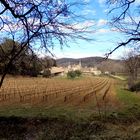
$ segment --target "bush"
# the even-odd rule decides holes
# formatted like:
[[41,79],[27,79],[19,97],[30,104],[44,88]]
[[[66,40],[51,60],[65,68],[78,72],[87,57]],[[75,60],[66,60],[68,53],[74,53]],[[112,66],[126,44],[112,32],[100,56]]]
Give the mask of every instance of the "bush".
[[116,73],[115,72],[111,72],[112,75],[116,75]]
[[71,79],[73,79],[77,77],[80,77],[82,73],[80,72],[82,71],[78,70],[72,71],[74,70],[70,71],[67,73],[67,77]]
[[130,91],[140,91],[140,82],[137,83],[130,87]]
[[80,70],[75,70],[75,73],[77,77],[80,77],[82,73],[81,72]]
[[70,71],[67,73],[67,77],[71,79],[73,79],[77,76],[76,75],[75,71]]
[[46,77],[47,78],[51,76],[51,71],[48,69],[46,69],[43,73],[43,77]]

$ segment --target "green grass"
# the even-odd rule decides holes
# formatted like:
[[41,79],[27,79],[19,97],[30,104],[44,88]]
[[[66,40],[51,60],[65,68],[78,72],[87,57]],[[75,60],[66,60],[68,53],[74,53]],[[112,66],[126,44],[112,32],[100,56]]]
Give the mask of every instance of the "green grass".
[[119,88],[117,88],[117,96],[119,100],[125,104],[125,106],[132,106],[136,104],[140,105],[140,96],[134,92],[130,92],[130,91]]
[[93,113],[91,110],[86,109],[82,109],[71,107],[64,107],[66,106],[60,107],[52,107],[38,106],[34,107],[36,106],[7,106],[3,107],[0,107],[0,117],[3,116],[8,117],[12,116],[21,117],[38,117],[45,118],[43,117],[54,118],[61,118],[67,120],[72,120],[77,122],[82,121],[87,121],[88,119]]
[[136,94],[135,92],[131,92],[127,90],[121,88],[121,85],[119,85],[116,87],[117,97],[119,99],[121,106],[117,112],[118,116],[117,116],[118,118],[129,119],[136,119],[140,118],[140,95]]
[[125,79],[128,79],[128,75],[127,74],[123,74],[117,73],[116,75],[121,77]]

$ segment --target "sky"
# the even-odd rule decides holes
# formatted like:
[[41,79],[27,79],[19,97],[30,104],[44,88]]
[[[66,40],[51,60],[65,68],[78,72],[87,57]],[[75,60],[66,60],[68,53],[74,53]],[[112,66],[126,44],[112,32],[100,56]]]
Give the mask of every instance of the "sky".
[[[111,16],[107,14],[109,10],[107,5],[105,3],[106,0],[66,0],[70,2],[76,1],[77,2],[79,1],[85,4],[83,5],[78,7],[74,7],[72,10],[74,11],[74,14],[79,15],[85,18],[85,20],[81,20],[77,25],[78,29],[86,26],[90,26],[90,30],[92,31],[88,36],[92,41],[77,40],[76,43],[75,43],[71,41],[68,42],[69,47],[65,46],[62,47],[64,48],[60,48],[58,44],[54,42],[55,45],[53,49],[49,48],[52,54],[54,54],[54,55],[56,59],[61,58],[81,58],[85,57],[98,56],[105,57],[105,54],[114,49],[118,44],[119,43],[125,40],[125,36],[109,24],[110,19],[111,21]],[[122,47],[117,50],[111,55],[110,54],[110,58],[117,59],[121,58],[124,54],[124,52],[128,50],[128,48],[127,48]],[[20,37],[20,34],[22,26],[19,28],[19,26],[15,26],[15,28],[18,28],[19,32],[16,30],[16,35]],[[45,56],[46,52],[44,53],[43,51],[39,51],[40,56]],[[134,7],[138,4],[140,4],[140,0],[136,0]],[[4,18],[8,19],[10,15],[8,14],[4,16],[6,17]],[[139,22],[140,17],[137,17]],[[1,31],[0,36],[3,36]],[[6,32],[3,32],[4,36]],[[64,18],[68,18],[70,17],[66,17]],[[113,13],[116,14],[118,13]],[[66,19],[61,19],[64,20]],[[13,24],[12,27],[14,26]]]
[[[109,50],[111,50],[116,47],[119,42],[124,38],[122,34],[115,30],[108,24],[108,22],[110,19],[107,13],[108,9],[107,5],[105,5],[105,0],[83,0],[83,2],[88,3],[80,10],[75,12],[79,13],[83,16],[90,20],[88,20],[82,24],[86,25],[89,24],[93,24],[93,28],[92,29],[96,32],[94,32],[89,36],[95,41],[88,41],[78,40],[77,43],[68,42],[70,47],[63,47],[63,49],[57,48],[57,47],[51,50],[53,54],[54,54],[56,58],[61,58],[65,57],[72,58],[78,58],[94,56],[103,56],[104,58],[105,53],[109,52]],[[110,56],[110,58],[118,59],[119,58],[122,56],[125,49],[124,47],[123,47],[119,49]]]

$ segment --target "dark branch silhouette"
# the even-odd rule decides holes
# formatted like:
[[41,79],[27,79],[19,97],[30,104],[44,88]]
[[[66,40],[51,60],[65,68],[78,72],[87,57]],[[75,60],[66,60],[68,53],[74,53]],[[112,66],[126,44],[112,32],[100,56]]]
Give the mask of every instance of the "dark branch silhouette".
[[108,53],[106,54],[106,58],[107,58],[115,51],[119,48],[123,46],[125,46],[129,44],[130,42],[135,41],[140,41],[140,38],[131,38],[125,42],[120,43],[120,44]]
[[[68,47],[68,41],[71,40],[75,41],[76,39],[80,39],[89,40],[86,36],[86,34],[91,32],[88,31],[86,26],[81,26],[78,24],[85,21],[80,16],[76,16],[76,14],[72,12],[72,8],[82,4],[76,2],[74,3],[68,3],[67,4],[65,0],[54,0],[56,1],[48,0],[20,0],[22,1],[16,0],[1,0],[0,3],[0,32],[5,36],[11,39],[13,39],[13,50],[11,50],[11,56],[5,64],[5,69],[4,67],[2,78],[1,76],[0,87],[1,87],[4,79],[8,71],[12,64],[14,64],[17,59],[20,55],[25,49],[29,49],[33,51],[34,52],[38,49],[43,50],[49,52],[50,48],[55,48],[58,43],[62,49],[62,46],[67,45]],[[16,46],[14,45],[16,41],[19,42],[18,47],[18,51],[14,51]],[[0,47],[3,52],[1,45]]]
[[112,21],[110,22],[111,26],[115,27],[117,30],[118,31],[122,33],[126,36],[126,40],[125,40],[121,42],[112,50],[108,53],[106,54],[107,58],[115,51],[122,46],[124,46],[129,45],[133,43],[133,45],[131,46],[138,47],[139,47],[140,37],[140,20],[139,15],[140,17],[140,11],[139,6],[140,6],[137,2],[136,4],[136,0],[108,0],[107,3],[108,4],[111,6],[111,10],[109,11],[109,15],[113,16],[112,17]]

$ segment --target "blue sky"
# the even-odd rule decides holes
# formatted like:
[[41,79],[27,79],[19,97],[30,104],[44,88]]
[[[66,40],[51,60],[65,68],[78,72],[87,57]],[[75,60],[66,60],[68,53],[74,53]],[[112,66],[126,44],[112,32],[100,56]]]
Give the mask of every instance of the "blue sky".
[[[64,47],[63,49],[58,48],[54,48],[52,51],[56,58],[70,57],[71,58],[78,58],[94,56],[103,56],[108,52],[117,46],[117,44],[121,41],[125,39],[125,37],[119,32],[109,25],[108,22],[110,19],[110,18],[107,14],[108,8],[106,4],[105,5],[105,0],[84,0],[82,1],[88,4],[84,6],[78,11],[79,10],[75,11],[79,14],[79,13],[87,18],[88,20],[84,23],[83,24],[92,24],[93,22],[93,30],[96,30],[96,32],[91,34],[90,37],[95,40],[91,42],[81,41],[77,41],[77,44],[75,44],[71,42],[69,42],[69,49],[68,47]],[[127,48],[121,47],[121,48],[114,52],[110,57],[111,58],[117,59],[121,57],[123,55]],[[138,3],[140,3],[140,0],[137,0]],[[83,26],[82,24],[80,25]]]
[[[71,2],[75,1],[77,2],[79,1],[80,3],[82,2],[86,4],[78,7],[75,7],[72,9],[76,15],[80,15],[87,19],[81,20],[79,18],[79,21],[77,25],[78,28],[82,28],[86,26],[90,26],[92,31],[88,36],[90,38],[94,40],[95,41],[91,41],[77,40],[77,43],[76,43],[69,41],[68,43],[70,47],[65,46],[61,49],[58,44],[54,41],[55,45],[53,49],[49,48],[51,52],[55,55],[55,58],[61,58],[65,57],[72,58],[78,58],[96,56],[103,56],[104,58],[105,53],[109,52],[109,50],[111,50],[117,46],[119,42],[123,41],[125,40],[125,36],[119,32],[119,31],[112,27],[107,22],[111,20],[110,15],[107,15],[108,10],[108,6],[105,4],[105,0],[65,0]],[[114,58],[116,59],[120,58],[127,49],[128,48],[121,47],[121,48],[114,52],[110,57],[110,58]],[[20,40],[20,35],[22,28],[22,26],[14,26],[14,24],[13,23],[10,27],[15,29],[16,34],[19,38]],[[135,8],[139,3],[140,5],[140,0],[136,0],[136,2],[134,6]],[[4,15],[5,20],[9,18],[10,16],[8,12],[7,15]],[[47,54],[46,53],[42,54],[44,53],[40,51],[37,52],[42,55],[39,56],[43,56]],[[4,37],[5,36],[5,32],[1,32],[0,35]],[[68,20],[67,20],[63,18],[61,19],[64,20],[69,21],[68,17],[64,17],[68,19]],[[37,49],[39,45],[37,47],[37,40],[35,46]],[[139,18],[140,20],[139,14],[137,18]],[[5,29],[10,29],[6,27],[5,27]],[[71,18],[69,24],[70,23],[71,25]],[[28,19],[29,21],[32,19]]]
[[[93,56],[102,56],[110,50],[114,48],[117,44],[123,37],[119,32],[115,31],[114,30],[108,23],[109,18],[107,14],[107,5],[105,5],[104,0],[84,0],[84,2],[87,2],[87,5],[83,6],[81,10],[75,12],[79,13],[83,16],[90,20],[88,20],[84,23],[86,27],[86,24],[93,22],[93,27],[92,29],[96,31],[90,35],[90,38],[94,39],[94,41],[89,42],[81,40],[79,40],[78,39],[77,44],[70,42],[69,41],[69,46],[71,47],[64,47],[63,49],[57,48],[55,48],[51,51],[55,54],[56,58],[69,57],[73,58],[77,58]],[[123,54],[119,52],[123,52],[124,48],[122,48],[118,50],[111,56],[109,57],[113,58],[118,58]]]

